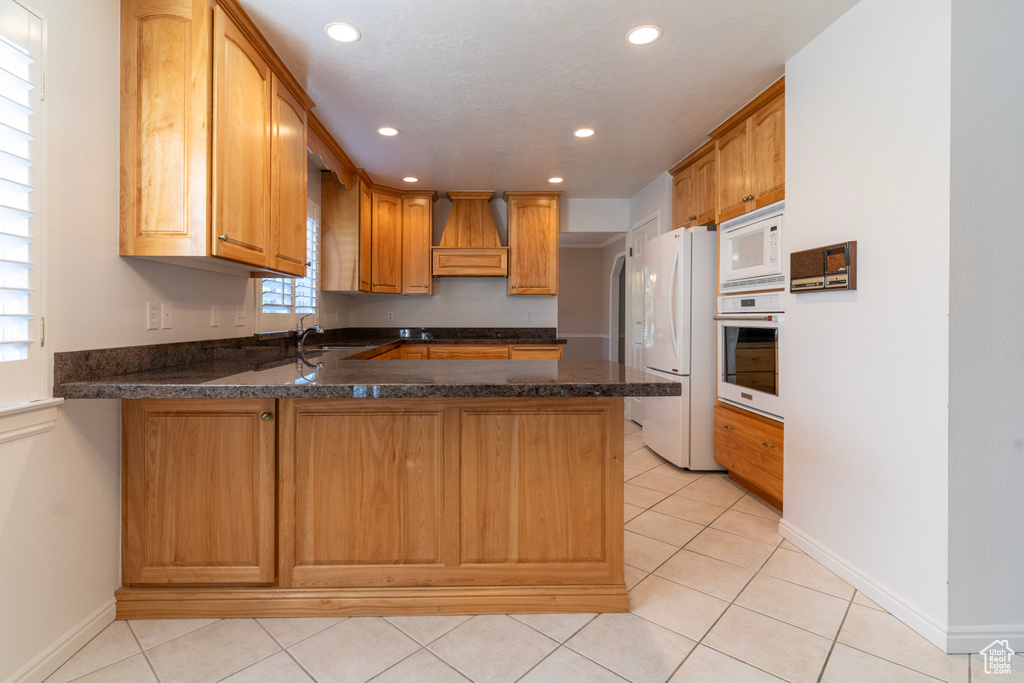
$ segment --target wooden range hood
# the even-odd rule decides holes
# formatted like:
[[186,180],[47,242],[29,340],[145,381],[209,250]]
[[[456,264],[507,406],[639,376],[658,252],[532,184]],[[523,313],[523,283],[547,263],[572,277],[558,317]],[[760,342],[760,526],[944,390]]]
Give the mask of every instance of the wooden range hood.
[[452,203],[451,209],[444,228],[440,245],[432,248],[432,277],[508,277],[508,248],[501,245],[499,237],[489,204],[495,192],[480,192],[449,192],[447,196]]

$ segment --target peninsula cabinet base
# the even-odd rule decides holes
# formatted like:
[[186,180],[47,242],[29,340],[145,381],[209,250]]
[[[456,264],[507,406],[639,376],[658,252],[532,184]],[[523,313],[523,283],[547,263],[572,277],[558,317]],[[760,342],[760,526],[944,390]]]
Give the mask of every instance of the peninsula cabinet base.
[[251,399],[124,400],[122,589],[116,592],[119,618],[142,618],[582,612],[627,611],[623,548],[623,398]]
[[366,616],[550,613],[628,612],[628,597],[625,585],[613,586],[499,587],[352,588],[336,589],[234,588],[123,588],[116,591],[116,619],[141,619]]

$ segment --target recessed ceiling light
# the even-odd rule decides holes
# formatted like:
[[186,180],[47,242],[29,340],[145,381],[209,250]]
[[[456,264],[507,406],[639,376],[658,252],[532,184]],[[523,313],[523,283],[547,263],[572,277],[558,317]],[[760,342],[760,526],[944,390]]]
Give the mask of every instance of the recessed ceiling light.
[[574,136],[581,138],[585,138],[593,136],[595,132],[593,129],[585,128],[581,128],[574,131]]
[[557,184],[557,183],[561,183],[563,182],[563,178],[559,177],[551,177],[553,178],[549,178],[549,182]]
[[403,178],[403,181],[409,183],[413,183],[418,182],[418,178],[410,176]]
[[355,42],[359,40],[361,36],[360,32],[357,28],[350,24],[341,22],[333,22],[325,25],[325,32],[332,38],[340,42],[347,43]]
[[380,127],[377,132],[382,135],[387,136],[394,136],[398,135],[400,131],[398,129],[391,127]]
[[662,31],[660,27],[653,25],[641,25],[629,31],[626,36],[628,42],[638,45],[642,45],[651,43],[659,39],[662,35]]

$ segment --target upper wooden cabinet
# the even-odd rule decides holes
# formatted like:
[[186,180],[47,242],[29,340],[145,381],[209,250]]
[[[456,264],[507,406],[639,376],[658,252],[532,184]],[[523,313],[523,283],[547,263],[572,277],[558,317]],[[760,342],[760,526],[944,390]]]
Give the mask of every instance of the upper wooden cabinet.
[[320,288],[325,291],[353,292],[358,291],[369,292],[371,287],[371,272],[372,194],[368,184],[361,177],[355,177],[353,189],[346,188],[333,171],[324,171],[321,175],[321,217]]
[[402,294],[402,198],[400,193],[384,188],[375,188],[372,192],[371,283],[371,292]]
[[433,205],[437,196],[435,191],[427,192],[404,192],[402,200],[402,292],[406,294],[432,294],[431,259],[431,252],[433,228]]
[[558,199],[562,191],[519,192],[505,192],[508,209],[509,270],[508,285],[508,295],[557,295],[558,278]]
[[122,0],[121,185],[120,253],[206,268],[248,274],[252,269],[299,276],[305,273],[305,123],[310,100],[235,1]]
[[785,146],[784,79],[779,80],[722,126],[711,133],[716,142],[717,156],[717,169],[718,221],[724,221],[783,199],[785,187]]
[[707,143],[672,169],[673,179],[673,228],[685,228],[712,223],[717,221],[715,158],[714,143]]

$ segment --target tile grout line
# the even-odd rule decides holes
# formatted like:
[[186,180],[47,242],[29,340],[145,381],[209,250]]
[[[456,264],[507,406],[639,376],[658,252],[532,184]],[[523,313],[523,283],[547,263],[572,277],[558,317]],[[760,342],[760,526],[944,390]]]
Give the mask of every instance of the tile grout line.
[[833,641],[830,647],[817,678],[817,683],[820,683],[836,646],[840,634],[852,608],[856,594],[856,589],[849,601],[843,617],[833,639]]
[[[573,647],[568,646],[568,642],[599,617],[601,613],[597,613],[589,620],[561,642],[559,642],[557,647],[550,653],[543,658],[516,680],[521,680],[542,663],[556,653],[559,649],[564,648],[603,669],[625,680],[625,678],[607,667],[597,662],[581,652],[576,651]],[[551,637],[539,631],[538,632],[550,638]],[[527,626],[531,625],[523,623]]]
[[[420,643],[403,632],[401,632],[405,635],[421,646],[405,657],[400,659],[379,672],[367,679],[367,683],[369,683],[378,678],[390,670],[422,651],[426,650],[425,646],[419,644]],[[449,663],[438,657],[439,661],[447,665]],[[431,654],[436,657],[437,656],[432,653]]]
[[[270,630],[259,621],[259,618],[253,618],[256,623],[281,649],[310,679],[316,683],[317,679],[270,631]],[[339,622],[336,624],[332,625],[294,643],[293,646],[298,644],[335,626],[343,622]],[[346,620],[343,617],[342,621]]]
[[132,636],[138,645],[143,656],[155,678],[158,683],[161,683],[161,679],[147,653],[146,649],[142,646],[141,641],[135,632],[129,620],[125,620],[126,625],[127,625]]
[[[944,682],[944,679],[937,677],[908,665],[888,658],[880,655],[846,643],[841,643],[846,647],[852,649],[869,656],[889,663],[908,670],[936,681]],[[947,657],[953,657],[962,656],[969,657],[969,655],[953,655],[942,653]],[[970,667],[970,661],[968,658],[968,670]],[[970,678],[970,672],[968,672],[968,681]]]

